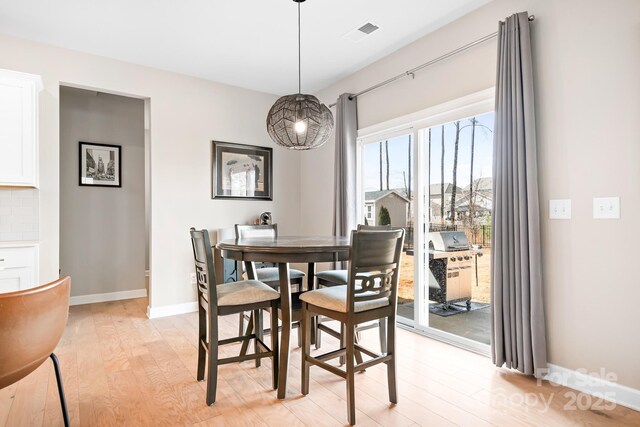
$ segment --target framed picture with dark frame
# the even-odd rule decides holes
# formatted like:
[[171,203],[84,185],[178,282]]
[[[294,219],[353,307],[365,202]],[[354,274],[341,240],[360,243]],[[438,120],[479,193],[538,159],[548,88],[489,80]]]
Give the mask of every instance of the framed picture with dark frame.
[[79,186],[110,187],[121,187],[121,146],[86,142],[79,142]]
[[231,143],[219,141],[212,141],[212,199],[219,199],[272,200],[273,195],[272,182],[273,171],[272,148]]

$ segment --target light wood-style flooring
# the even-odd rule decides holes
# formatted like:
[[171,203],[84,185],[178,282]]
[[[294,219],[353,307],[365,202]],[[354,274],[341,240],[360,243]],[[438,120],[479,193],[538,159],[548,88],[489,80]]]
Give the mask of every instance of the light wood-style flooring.
[[[270,360],[264,358],[262,368],[255,368],[253,362],[225,365],[219,368],[218,400],[211,408],[205,405],[205,383],[196,381],[197,313],[150,320],[145,317],[146,299],[122,301],[71,307],[68,325],[58,350],[72,425],[93,426],[304,426],[337,426],[346,424],[345,384],[340,378],[312,366],[310,394],[303,398],[300,393],[300,349],[293,348],[289,392],[286,400],[280,402],[271,388]],[[580,425],[603,426],[640,426],[640,413],[618,406],[613,409],[564,410],[572,390],[546,383],[538,386],[534,379],[493,367],[488,359],[400,329],[398,333],[399,387],[399,403],[391,406],[387,399],[386,369],[379,365],[356,376],[356,400],[358,426],[454,426],[549,426]],[[53,370],[47,362],[26,378],[0,392],[0,426],[61,426],[62,422]],[[230,336],[237,331],[237,315],[222,319],[222,336]],[[365,346],[376,347],[377,330],[363,332]],[[330,337],[323,337],[323,352],[338,344]],[[237,353],[239,345],[223,349],[223,355]]]

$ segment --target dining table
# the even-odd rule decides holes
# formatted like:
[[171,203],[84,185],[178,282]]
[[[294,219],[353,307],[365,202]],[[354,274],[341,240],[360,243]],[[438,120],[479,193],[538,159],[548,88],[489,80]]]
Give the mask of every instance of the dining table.
[[[279,278],[281,329],[277,398],[282,399],[286,398],[290,353],[290,342],[292,323],[300,318],[301,304],[295,293],[292,300],[289,263],[306,263],[308,267],[307,276],[309,289],[313,288],[316,263],[345,261],[349,259],[350,244],[349,237],[341,236],[322,236],[318,237],[298,236],[277,236],[279,237],[228,239],[219,241],[216,246],[222,257],[244,263],[248,279],[257,280],[255,262],[275,263],[278,267]],[[256,320],[256,325],[262,328],[261,323]],[[294,313],[298,318],[294,320]]]

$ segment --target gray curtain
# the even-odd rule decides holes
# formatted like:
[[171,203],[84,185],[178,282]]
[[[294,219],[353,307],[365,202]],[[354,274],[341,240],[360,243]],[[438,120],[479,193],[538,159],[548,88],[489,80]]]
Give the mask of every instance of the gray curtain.
[[540,376],[547,365],[547,356],[542,284],[535,123],[532,61],[528,13],[516,14],[499,23],[495,126],[494,133],[492,243],[492,358],[495,365],[516,369],[526,374]]
[[355,228],[357,223],[356,213],[357,211],[356,180],[357,134],[357,98],[349,94],[341,94],[337,101],[336,108],[335,149],[335,164],[334,215],[333,232],[335,236],[349,236],[351,230]]

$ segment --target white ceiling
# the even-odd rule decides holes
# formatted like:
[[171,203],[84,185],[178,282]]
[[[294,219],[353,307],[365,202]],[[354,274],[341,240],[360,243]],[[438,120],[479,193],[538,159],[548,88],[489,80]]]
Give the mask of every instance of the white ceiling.
[[[297,93],[297,7],[293,0],[0,0],[0,33],[6,34],[72,49],[275,94]],[[309,0],[301,4],[302,22],[302,92],[312,93],[327,86],[428,33],[487,3],[488,0]],[[357,43],[342,36],[368,21],[375,23],[381,28]],[[416,64],[430,58],[416,58]]]

